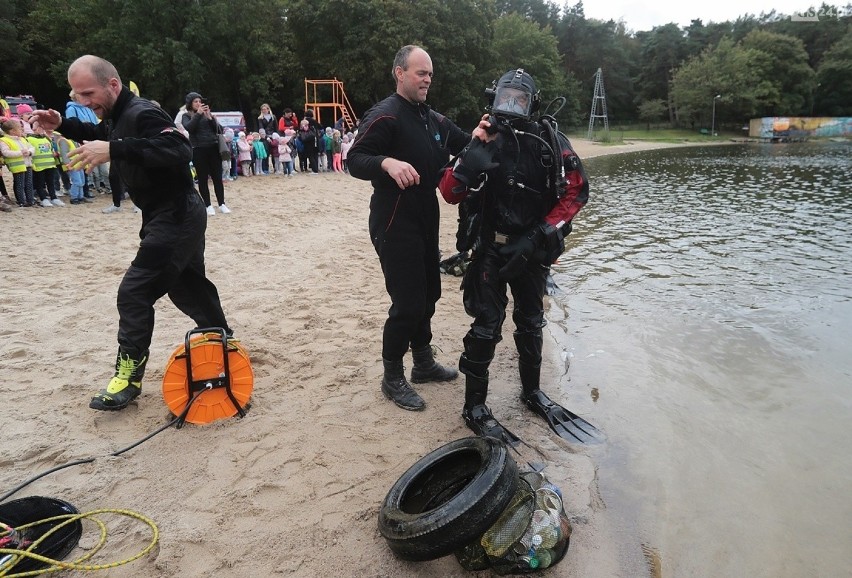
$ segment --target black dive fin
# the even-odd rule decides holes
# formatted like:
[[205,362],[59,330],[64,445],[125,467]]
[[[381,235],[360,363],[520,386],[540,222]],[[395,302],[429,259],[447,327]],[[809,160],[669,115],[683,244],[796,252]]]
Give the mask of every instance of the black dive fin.
[[462,414],[466,424],[473,432],[480,436],[496,438],[513,448],[517,447],[523,441],[496,420],[488,407],[483,404],[478,404],[469,409],[465,408]]
[[529,409],[546,420],[550,428],[562,438],[570,442],[589,443],[595,443],[601,441],[601,434],[594,426],[582,418],[554,402],[541,390],[538,389],[530,393],[522,395],[522,399]]

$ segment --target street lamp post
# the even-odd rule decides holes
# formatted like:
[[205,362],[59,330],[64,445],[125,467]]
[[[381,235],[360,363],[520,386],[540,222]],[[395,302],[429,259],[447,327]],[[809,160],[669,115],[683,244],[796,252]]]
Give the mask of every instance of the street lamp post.
[[717,99],[721,98],[721,96],[722,95],[718,94],[714,96],[713,101],[712,111],[711,130],[711,136],[716,136],[715,131],[715,104]]

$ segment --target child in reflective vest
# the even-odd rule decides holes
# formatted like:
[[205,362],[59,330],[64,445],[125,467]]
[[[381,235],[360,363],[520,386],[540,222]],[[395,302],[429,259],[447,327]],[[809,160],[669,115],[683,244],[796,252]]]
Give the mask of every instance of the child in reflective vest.
[[52,143],[42,128],[37,128],[34,133],[25,138],[36,148],[32,158],[33,179],[35,191],[43,207],[64,206],[63,202],[57,198],[55,185],[56,167],[56,160],[53,153]]
[[13,189],[18,205],[25,207],[33,207],[34,201],[32,159],[35,149],[24,136],[23,127],[20,122],[14,119],[9,119],[0,124],[4,135],[0,140],[0,153],[13,176]]
[[76,168],[69,158],[69,153],[77,147],[77,143],[65,137],[57,131],[54,132],[55,141],[58,147],[60,156],[60,161],[63,169],[70,179],[70,202],[74,205],[84,203],[84,186],[86,178],[82,167]]

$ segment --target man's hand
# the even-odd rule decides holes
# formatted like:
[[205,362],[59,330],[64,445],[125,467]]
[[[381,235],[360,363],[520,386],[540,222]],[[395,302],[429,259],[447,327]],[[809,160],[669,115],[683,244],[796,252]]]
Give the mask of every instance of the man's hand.
[[494,157],[496,153],[496,146],[492,143],[486,143],[475,137],[467,147],[459,154],[458,161],[453,170],[453,175],[456,179],[467,187],[471,187],[477,184],[480,179],[480,175],[485,172],[499,166],[499,163],[495,162]]
[[62,124],[62,118],[59,112],[53,109],[47,110],[35,110],[30,116],[30,123],[34,129],[42,128],[45,130],[56,130]]
[[495,130],[490,131],[492,128],[490,115],[484,114],[479,123],[472,133],[472,136],[486,143],[495,140],[497,137],[497,131]]
[[387,173],[397,184],[399,188],[403,190],[411,186],[419,185],[420,181],[420,175],[409,163],[388,157],[382,161],[381,166]]
[[84,141],[84,144],[69,152],[69,158],[71,162],[72,170],[84,169],[87,174],[92,172],[95,167],[110,161],[110,145],[108,141]]
[[502,247],[497,251],[501,256],[508,259],[507,263],[498,271],[499,278],[505,280],[510,280],[519,276],[526,268],[528,261],[537,248],[541,239],[540,229],[536,227],[512,243]]

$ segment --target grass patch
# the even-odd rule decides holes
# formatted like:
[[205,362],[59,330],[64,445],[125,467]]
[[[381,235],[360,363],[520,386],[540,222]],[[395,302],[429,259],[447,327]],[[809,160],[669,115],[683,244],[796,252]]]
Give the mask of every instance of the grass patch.
[[[746,135],[732,132],[718,132],[717,136],[712,136],[688,129],[660,129],[656,128],[649,130],[639,128],[611,129],[608,133],[601,130],[595,130],[593,141],[603,144],[621,144],[625,141],[643,141],[667,143],[675,143],[692,142],[696,143],[728,141],[732,138],[742,138]],[[569,134],[569,138],[580,139],[586,139],[588,132],[574,132]]]

